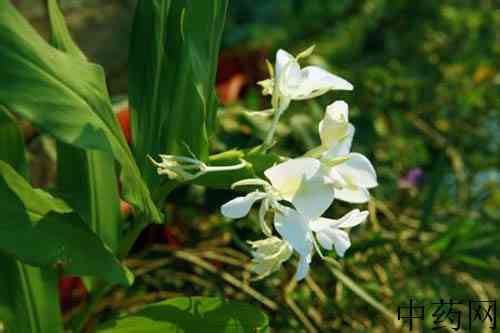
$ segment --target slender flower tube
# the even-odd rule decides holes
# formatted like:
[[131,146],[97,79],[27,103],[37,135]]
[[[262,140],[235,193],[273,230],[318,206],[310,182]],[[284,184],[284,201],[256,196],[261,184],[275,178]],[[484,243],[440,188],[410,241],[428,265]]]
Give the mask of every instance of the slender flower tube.
[[193,180],[207,173],[214,172],[218,172],[238,170],[246,167],[248,163],[241,159],[239,164],[228,166],[208,166],[203,162],[195,158],[171,155],[159,155],[162,161],[158,162],[153,159],[154,158],[149,157],[151,161],[157,168],[157,173],[160,175],[165,175],[170,179],[174,179],[183,182]]

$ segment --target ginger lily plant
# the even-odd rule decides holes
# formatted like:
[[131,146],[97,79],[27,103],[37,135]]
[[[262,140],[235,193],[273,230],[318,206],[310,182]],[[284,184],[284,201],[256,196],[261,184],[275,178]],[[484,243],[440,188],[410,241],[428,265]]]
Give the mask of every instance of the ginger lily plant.
[[[322,217],[335,199],[356,203],[367,202],[370,189],[377,185],[375,170],[366,157],[350,151],[355,128],[348,121],[347,103],[338,101],[329,106],[319,129],[321,145],[302,156],[290,159],[270,153],[276,126],[291,102],[314,98],[333,90],[353,90],[351,83],[316,66],[300,67],[299,61],[312,53],[313,47],[295,57],[282,50],[277,52],[275,70],[270,65],[271,79],[261,82],[265,95],[271,95],[273,117],[269,132],[262,145],[249,150],[237,150],[209,156],[209,137],[214,134],[217,106],[213,88],[227,0],[188,1],[178,0],[138,1],[131,37],[129,85],[131,147],[121,131],[113,111],[102,68],[89,62],[70,36],[56,0],[46,0],[52,35],[50,44],[35,31],[8,0],[0,0],[0,52],[0,77],[9,84],[0,91],[0,134],[0,204],[7,216],[0,229],[0,322],[9,332],[62,333],[64,328],[58,305],[57,279],[61,274],[83,277],[92,299],[75,321],[66,324],[71,331],[80,332],[92,322],[93,306],[116,284],[131,286],[134,274],[121,262],[144,227],[151,223],[164,223],[162,210],[170,192],[180,185],[194,183],[215,187],[254,188],[251,192],[221,206],[222,215],[235,219],[246,216],[254,203],[260,202],[259,221],[265,239],[249,242],[253,251],[253,271],[262,278],[276,271],[295,253],[300,257],[295,279],[300,280],[307,275],[314,252],[333,249],[342,257],[351,244],[346,230],[366,221],[367,211],[354,210],[337,220]],[[166,332],[195,327],[202,320],[206,332],[223,332],[220,318],[212,313],[229,313],[227,330],[241,326],[243,331],[261,331],[268,326],[267,316],[253,306],[214,298],[184,297],[149,305],[136,315],[123,316],[95,328],[96,332]],[[58,171],[56,183],[51,190],[35,188],[30,183],[25,147],[17,121],[21,117],[56,140]],[[121,199],[133,208],[130,220],[124,220],[119,211]],[[179,324],[171,319],[180,311],[193,320]],[[152,312],[157,320],[148,320]]]

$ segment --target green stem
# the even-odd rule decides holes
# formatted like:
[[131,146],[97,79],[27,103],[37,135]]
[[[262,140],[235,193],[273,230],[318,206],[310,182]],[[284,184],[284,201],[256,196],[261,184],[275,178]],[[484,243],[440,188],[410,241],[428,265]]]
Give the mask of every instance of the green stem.
[[286,103],[278,103],[279,105],[277,112],[274,115],[270,129],[262,146],[263,150],[267,150],[272,146],[273,142],[274,135],[277,128],[278,123],[281,116],[287,108],[289,104],[288,102]]

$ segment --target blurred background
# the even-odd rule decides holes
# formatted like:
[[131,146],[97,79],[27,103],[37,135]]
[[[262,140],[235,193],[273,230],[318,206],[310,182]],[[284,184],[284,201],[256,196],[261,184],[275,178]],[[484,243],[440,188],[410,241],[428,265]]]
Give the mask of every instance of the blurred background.
[[[310,277],[298,285],[292,281],[295,266],[289,263],[280,271],[261,281],[250,281],[248,240],[261,239],[255,216],[232,222],[223,219],[218,210],[221,204],[235,196],[231,191],[210,190],[195,186],[182,188],[172,194],[167,207],[167,225],[151,227],[141,236],[128,263],[138,277],[131,290],[112,289],[90,318],[88,326],[125,311],[133,311],[145,303],[179,295],[218,295],[257,304],[269,314],[273,332],[395,332],[408,330],[397,320],[398,307],[408,307],[410,299],[425,307],[425,320],[413,320],[413,331],[431,332],[436,326],[436,301],[464,302],[452,309],[461,312],[461,331],[493,332],[488,315],[473,320],[471,331],[468,326],[468,300],[498,300],[500,276],[500,4],[494,0],[329,0],[231,0],[219,65],[217,90],[221,103],[217,136],[211,140],[214,153],[234,147],[246,148],[260,144],[269,124],[269,119],[245,115],[244,109],[260,110],[269,107],[269,98],[263,98],[256,82],[267,77],[265,58],[274,62],[275,51],[281,47],[296,54],[315,43],[317,52],[305,62],[320,65],[352,82],[356,89],[352,92],[333,92],[313,101],[292,104],[278,130],[279,145],[275,148],[284,155],[299,156],[319,143],[317,127],[327,105],[338,98],[349,102],[351,121],[357,128],[353,149],[369,157],[378,172],[379,184],[368,207],[371,213],[369,222],[351,232],[353,245],[341,262],[343,271],[352,281],[340,281],[329,265],[315,256]],[[128,42],[135,1],[89,0],[62,0],[61,4],[75,39],[91,60],[105,66],[110,92],[117,101],[122,101],[127,95]],[[54,176],[54,147],[50,138],[34,134],[27,126],[35,184],[49,186]],[[78,278],[61,278],[61,299],[66,322],[75,321],[91,300]],[[36,0],[14,2],[45,37],[49,33],[43,2]],[[353,207],[337,201],[326,214],[331,217],[339,217]],[[443,323],[441,331],[453,331],[458,325],[456,314]],[[123,127],[127,128],[126,107],[117,107]]]

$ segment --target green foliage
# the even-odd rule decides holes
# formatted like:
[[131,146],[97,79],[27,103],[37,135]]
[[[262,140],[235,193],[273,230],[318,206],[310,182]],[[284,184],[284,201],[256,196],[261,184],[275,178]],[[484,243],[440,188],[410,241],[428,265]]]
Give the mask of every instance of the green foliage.
[[113,283],[130,284],[133,279],[132,274],[115,258],[111,252],[68,205],[59,199],[42,190],[33,188],[5,162],[0,161],[0,193],[2,208],[6,215],[6,219],[2,223],[1,243],[0,249],[31,265],[54,268],[61,267],[66,273],[81,276],[95,276]]
[[[6,254],[0,252],[0,287],[0,320],[4,321],[8,330],[13,332],[28,333],[62,332],[63,328],[58,299],[58,273],[54,270],[29,266]],[[28,178],[28,167],[25,148],[21,131],[17,123],[11,115],[0,109],[0,159],[12,167],[17,169],[22,176]]]
[[147,155],[154,157],[160,154],[174,154],[190,156],[191,152],[201,159],[206,159],[208,155],[208,139],[214,130],[217,105],[214,88],[220,41],[224,24],[227,0],[218,0],[198,2],[179,0],[139,1],[136,11],[131,39],[129,77],[129,97],[132,108],[131,119],[132,135],[134,143],[134,153],[144,176],[150,186],[157,187],[160,181]]
[[244,303],[228,301],[218,298],[190,297],[172,299],[158,303],[149,305],[136,314],[124,317],[103,326],[98,333],[146,333],[169,332],[189,333],[201,330],[208,333],[225,333],[234,332],[243,333],[268,332],[268,319],[266,315],[255,307]]
[[113,113],[106,88],[102,69],[98,66],[67,55],[49,46],[29,25],[6,0],[1,0],[0,5],[0,31],[1,49],[4,56],[0,62],[0,67],[4,80],[12,82],[9,89],[0,90],[0,103],[22,116],[65,143],[84,149],[96,149],[113,154],[120,164],[122,173],[122,181],[124,185],[124,197],[149,219],[155,222],[161,222],[161,216],[152,201]]
[[56,333],[63,332],[63,324],[60,312],[58,297],[58,273],[54,270],[41,269],[37,267],[30,266],[17,261],[11,257],[0,253],[0,264],[2,268],[0,272],[0,285],[5,287],[0,288],[0,320],[5,322],[8,332],[29,333]]
[[[58,175],[57,182],[58,192],[89,225],[92,229],[113,252],[117,251],[119,241],[121,217],[120,210],[120,200],[118,190],[118,183],[115,171],[114,161],[111,155],[97,151],[85,151],[79,148],[68,145],[61,142],[58,146]],[[52,31],[52,43],[59,49],[85,61],[85,56],[73,41],[66,26],[64,19],[55,0],[48,0],[49,15]]]
[[22,134],[17,124],[12,116],[4,109],[0,108],[0,132],[2,135],[0,143],[0,158],[16,168],[19,173],[27,177],[28,173],[28,167]]

